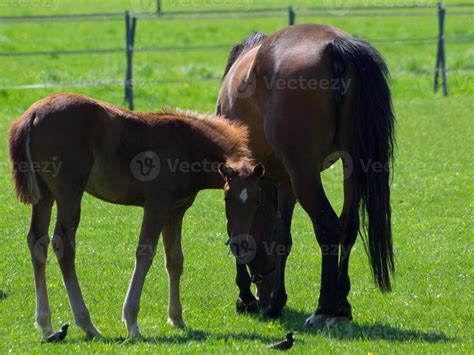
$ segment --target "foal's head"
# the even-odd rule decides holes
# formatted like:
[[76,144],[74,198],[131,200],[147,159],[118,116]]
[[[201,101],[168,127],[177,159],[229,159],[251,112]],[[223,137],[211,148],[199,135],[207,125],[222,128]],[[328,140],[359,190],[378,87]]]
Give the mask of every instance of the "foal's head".
[[225,181],[224,190],[226,211],[228,222],[228,230],[231,238],[241,235],[249,235],[254,217],[259,207],[263,204],[261,190],[259,183],[264,173],[264,169],[263,165],[259,163],[250,169],[237,169],[221,164],[218,169]]
[[233,253],[236,257],[238,263],[245,264],[249,267],[253,282],[257,285],[259,302],[263,307],[268,303],[273,285],[275,265],[275,260],[272,254],[272,244],[277,223],[277,200],[275,186],[262,178],[265,170],[262,164],[258,164],[246,169],[235,169],[223,164],[219,168],[220,174],[224,177],[225,183],[224,189],[227,220],[227,227],[230,239],[230,246]]

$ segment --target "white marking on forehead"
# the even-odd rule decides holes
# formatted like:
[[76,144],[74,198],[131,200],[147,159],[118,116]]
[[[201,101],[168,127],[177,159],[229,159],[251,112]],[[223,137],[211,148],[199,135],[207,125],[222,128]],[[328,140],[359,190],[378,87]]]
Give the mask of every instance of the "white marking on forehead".
[[244,188],[239,195],[239,197],[243,203],[244,205],[248,199],[248,195],[247,188]]

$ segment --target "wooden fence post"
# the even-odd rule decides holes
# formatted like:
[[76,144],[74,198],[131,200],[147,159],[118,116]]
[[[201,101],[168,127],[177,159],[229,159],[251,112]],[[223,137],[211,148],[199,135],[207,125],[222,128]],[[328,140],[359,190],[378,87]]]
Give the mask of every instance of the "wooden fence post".
[[296,16],[295,10],[293,6],[289,6],[288,10],[289,12],[289,24],[290,26],[295,24],[295,20]]
[[434,91],[437,92],[439,85],[439,77],[441,71],[442,79],[443,95],[448,97],[448,88],[446,71],[445,48],[445,39],[444,28],[446,12],[445,5],[441,3],[438,3],[438,10],[439,28],[438,43],[437,56],[435,73],[434,82]]
[[125,99],[128,103],[129,110],[134,110],[133,93],[133,55],[135,35],[136,23],[136,19],[134,16],[132,19],[128,11],[125,14],[126,38],[126,54],[127,64],[125,84]]

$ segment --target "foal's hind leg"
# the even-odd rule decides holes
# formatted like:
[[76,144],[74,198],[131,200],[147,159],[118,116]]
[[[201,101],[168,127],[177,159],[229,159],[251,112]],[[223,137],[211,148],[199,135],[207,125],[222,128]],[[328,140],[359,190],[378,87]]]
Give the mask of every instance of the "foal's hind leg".
[[48,229],[50,224],[51,212],[53,201],[52,197],[48,193],[48,196],[44,196],[43,199],[33,206],[30,227],[28,234],[27,240],[31,256],[33,267],[35,280],[36,296],[36,325],[41,331],[45,339],[54,332],[51,321],[51,313],[48,300],[45,270],[49,241]]
[[80,220],[81,200],[83,192],[79,190],[71,188],[68,193],[61,195],[57,200],[58,211],[57,220],[53,242],[53,247],[59,262],[63,278],[64,284],[66,288],[76,324],[90,337],[98,337],[102,336],[92,323],[88,309],[84,301],[77,276],[75,267],[76,233]]

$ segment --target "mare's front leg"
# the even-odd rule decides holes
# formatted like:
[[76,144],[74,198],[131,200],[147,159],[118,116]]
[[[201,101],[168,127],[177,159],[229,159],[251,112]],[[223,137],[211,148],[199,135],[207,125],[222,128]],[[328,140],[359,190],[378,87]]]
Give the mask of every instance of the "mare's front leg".
[[269,308],[265,311],[264,316],[270,318],[278,318],[282,313],[284,307],[287,301],[287,296],[285,284],[285,274],[286,262],[290,252],[292,244],[291,229],[291,224],[294,208],[296,203],[296,199],[290,182],[287,182],[278,187],[278,205],[279,213],[277,239],[275,247],[276,261],[276,272],[273,290]]
[[144,214],[139,241],[135,256],[135,266],[133,274],[125,300],[123,308],[123,316],[129,337],[141,337],[137,321],[140,299],[146,276],[152,263],[156,250],[158,239],[164,224],[164,219],[165,211],[161,208],[153,204],[146,204],[144,210]]

